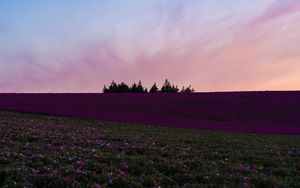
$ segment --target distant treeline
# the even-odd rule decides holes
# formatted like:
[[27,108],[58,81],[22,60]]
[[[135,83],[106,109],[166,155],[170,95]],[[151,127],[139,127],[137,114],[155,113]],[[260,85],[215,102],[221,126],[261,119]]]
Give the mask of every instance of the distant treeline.
[[157,92],[166,93],[178,93],[176,92],[190,93],[196,91],[189,85],[188,87],[184,87],[184,85],[180,91],[178,87],[178,86],[173,85],[166,79],[163,85],[160,90],[157,86],[155,82],[148,92],[148,89],[142,85],[141,81],[138,82],[138,84],[134,83],[133,82],[132,86],[129,86],[123,82],[122,82],[118,84],[116,82],[112,81],[109,87],[107,87],[104,85],[103,89],[103,93],[159,93]]

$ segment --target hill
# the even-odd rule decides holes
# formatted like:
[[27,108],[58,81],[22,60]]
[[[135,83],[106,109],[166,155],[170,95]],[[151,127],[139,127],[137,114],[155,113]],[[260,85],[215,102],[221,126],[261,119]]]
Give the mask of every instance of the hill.
[[300,134],[300,92],[221,92],[219,93],[202,93],[172,94],[168,93],[146,94],[0,94],[0,109],[68,116],[84,117],[95,118],[101,120],[116,121],[181,128],[186,128],[216,130],[227,131],[252,133],[275,134]]

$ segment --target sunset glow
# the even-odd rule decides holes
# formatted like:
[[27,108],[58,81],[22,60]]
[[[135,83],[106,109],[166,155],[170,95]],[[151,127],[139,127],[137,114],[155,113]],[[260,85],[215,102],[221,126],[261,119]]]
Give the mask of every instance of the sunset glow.
[[90,1],[78,0],[49,0],[45,1],[31,0],[24,1],[11,0],[0,2],[0,92],[100,92],[104,84],[109,84],[112,80],[132,83],[141,80],[145,86],[149,87],[156,81],[160,87],[166,77],[179,86],[191,84],[198,91],[277,90],[300,90],[300,0],[294,0],[216,0],[204,1],[192,0],[188,1],[180,0],[94,0]]

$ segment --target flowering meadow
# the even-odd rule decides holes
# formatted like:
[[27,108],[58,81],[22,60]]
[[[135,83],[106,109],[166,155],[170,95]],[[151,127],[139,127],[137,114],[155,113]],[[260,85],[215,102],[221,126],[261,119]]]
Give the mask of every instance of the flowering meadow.
[[126,94],[121,93],[113,94],[44,94],[0,94],[0,109],[12,110],[36,113],[41,113],[66,116],[72,116],[94,118],[101,120],[115,121],[182,128],[186,128],[216,130],[251,133],[268,134],[300,135],[300,92],[236,92],[204,93],[146,93],[138,94],[134,93]]
[[236,187],[300,187],[300,136],[268,135],[261,135],[212,131],[208,131],[140,125],[102,121],[91,119],[63,117],[21,113],[17,112],[0,111],[0,187],[92,187],[96,188],[105,187]]

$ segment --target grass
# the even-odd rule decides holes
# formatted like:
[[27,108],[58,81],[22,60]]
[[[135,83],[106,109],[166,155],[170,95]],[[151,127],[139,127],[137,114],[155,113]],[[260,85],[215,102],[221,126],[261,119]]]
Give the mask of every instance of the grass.
[[122,123],[106,122],[89,119],[71,118],[21,113],[4,111],[0,111],[0,187],[107,187],[255,187],[300,187],[300,136],[255,135],[238,133],[230,133],[145,126]]

